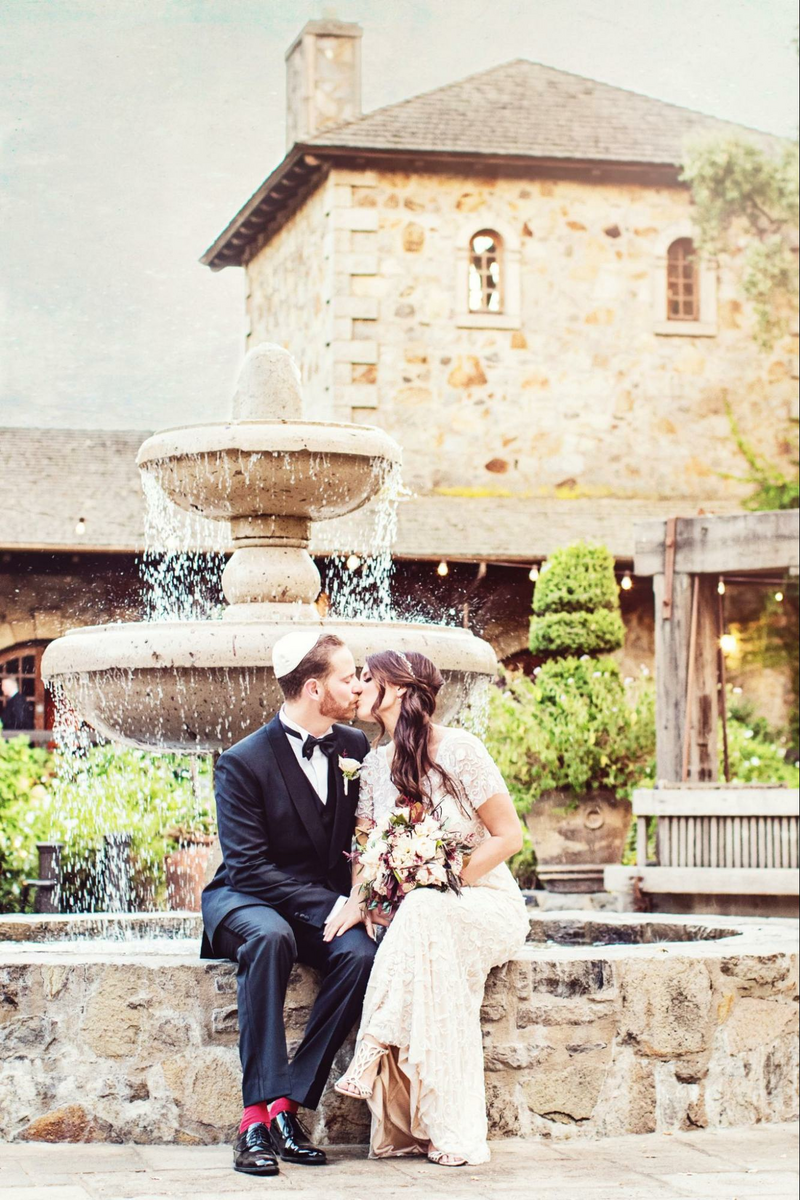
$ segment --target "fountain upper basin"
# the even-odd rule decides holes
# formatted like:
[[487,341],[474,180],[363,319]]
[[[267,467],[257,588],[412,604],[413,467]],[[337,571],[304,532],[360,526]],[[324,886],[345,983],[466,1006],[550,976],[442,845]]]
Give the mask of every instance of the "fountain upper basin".
[[161,622],[109,625],[75,630],[48,645],[42,660],[43,677],[62,688],[68,702],[101,734],[143,749],[203,753],[224,749],[270,720],[284,699],[271,667],[273,644],[290,629],[316,628],[338,635],[347,643],[360,667],[369,654],[382,649],[415,650],[430,656],[445,677],[437,710],[437,720],[451,722],[468,700],[476,682],[493,678],[497,663],[490,645],[465,630],[428,625],[384,621],[364,622],[261,622],[227,620],[223,621]]
[[154,475],[167,497],[180,507],[213,519],[234,520],[260,514],[301,517],[312,520],[331,519],[356,510],[375,494],[381,472],[401,460],[401,450],[391,436],[372,426],[302,421],[260,420],[216,423],[159,432],[145,441],[136,459],[140,469]]

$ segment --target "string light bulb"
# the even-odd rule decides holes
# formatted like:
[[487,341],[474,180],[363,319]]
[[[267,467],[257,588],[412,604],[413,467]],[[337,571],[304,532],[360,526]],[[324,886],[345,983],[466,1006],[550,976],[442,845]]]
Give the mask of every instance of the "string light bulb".
[[726,592],[726,585],[724,579],[720,576],[717,587],[717,591],[719,595],[724,595]]
[[353,553],[348,556],[345,564],[348,570],[355,571],[361,564],[361,560],[359,556]]
[[621,579],[620,584],[621,589],[627,591],[632,589],[633,585],[633,581],[631,576],[629,572],[626,572]]
[[775,593],[774,598],[776,602],[781,603],[784,599],[784,594],[781,590]]
[[536,582],[539,578],[539,574],[540,574],[538,566],[535,563],[530,569],[528,577],[531,582]]
[[75,529],[75,534],[80,537],[84,536],[86,531],[86,522],[84,518],[80,517],[77,522]]
[[729,633],[727,634],[723,634],[720,638],[720,647],[724,655],[731,655],[736,653],[738,646],[737,639],[735,635]]
[[439,563],[436,569],[437,573],[440,577],[444,577],[448,575],[449,571],[448,563],[444,560],[439,562]]

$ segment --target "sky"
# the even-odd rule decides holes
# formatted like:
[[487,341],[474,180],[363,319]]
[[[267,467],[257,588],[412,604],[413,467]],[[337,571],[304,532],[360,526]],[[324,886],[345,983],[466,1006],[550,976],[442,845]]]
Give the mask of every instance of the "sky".
[[244,348],[244,274],[239,268],[213,273],[197,259],[284,154],[284,53],[306,20],[331,15],[362,24],[363,111],[367,112],[520,56],[771,132],[797,135],[796,4],[791,0],[340,0],[334,9],[315,0],[0,0],[0,426],[148,429],[223,418]]

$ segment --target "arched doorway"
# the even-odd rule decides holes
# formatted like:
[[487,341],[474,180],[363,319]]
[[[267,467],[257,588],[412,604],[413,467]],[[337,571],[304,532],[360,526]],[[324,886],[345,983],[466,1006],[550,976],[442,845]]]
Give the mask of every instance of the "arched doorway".
[[19,644],[0,651],[0,678],[10,676],[16,680],[20,693],[30,702],[32,709],[32,731],[39,732],[53,730],[54,706],[52,697],[42,680],[41,669],[41,658],[48,642],[39,641]]

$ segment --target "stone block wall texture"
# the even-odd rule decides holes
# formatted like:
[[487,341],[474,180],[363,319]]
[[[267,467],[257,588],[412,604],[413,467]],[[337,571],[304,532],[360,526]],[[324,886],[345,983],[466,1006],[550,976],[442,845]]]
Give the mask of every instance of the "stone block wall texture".
[[330,189],[325,183],[314,192],[270,242],[268,268],[258,273],[247,272],[246,308],[250,331],[257,330],[257,336],[248,335],[247,348],[266,340],[290,348],[301,370],[305,415],[311,419],[326,419],[331,401],[331,367],[333,264],[328,232]]
[[[491,973],[483,1007],[487,1102],[492,1136],[554,1137],[597,1136],[793,1120],[798,1109],[797,958],[789,940],[776,944],[757,929],[751,938],[671,946],[527,947],[519,958]],[[204,1144],[232,1138],[240,1108],[235,969],[230,963],[200,963],[195,941],[141,945],[98,941],[55,945],[5,944],[0,962],[0,1138],[10,1140],[79,1141]],[[364,1142],[368,1135],[365,1105],[337,1096],[329,1087],[314,1125],[314,1135],[330,1142]],[[314,973],[298,967],[292,976],[285,1010],[290,1044],[299,1039],[316,991]],[[353,1041],[341,1050],[332,1078],[347,1065]]]
[[[785,438],[795,390],[797,340],[788,338],[768,354],[757,349],[739,284],[739,263],[725,260],[716,267],[717,334],[711,337],[658,335],[654,290],[663,288],[663,258],[667,244],[690,226],[690,200],[686,189],[610,183],[336,170],[299,213],[248,263],[250,341],[281,340],[301,361],[322,351],[308,334],[320,332],[316,313],[329,302],[335,315],[330,332],[333,386],[329,394],[314,393],[315,411],[382,425],[402,442],[405,483],[420,492],[469,493],[737,500],[748,488],[719,474],[743,472],[731,435],[725,404],[729,402],[752,441],[774,460],[789,463]],[[471,234],[488,227],[499,231],[519,262],[521,308],[518,326],[470,328],[466,311],[464,263]]]

